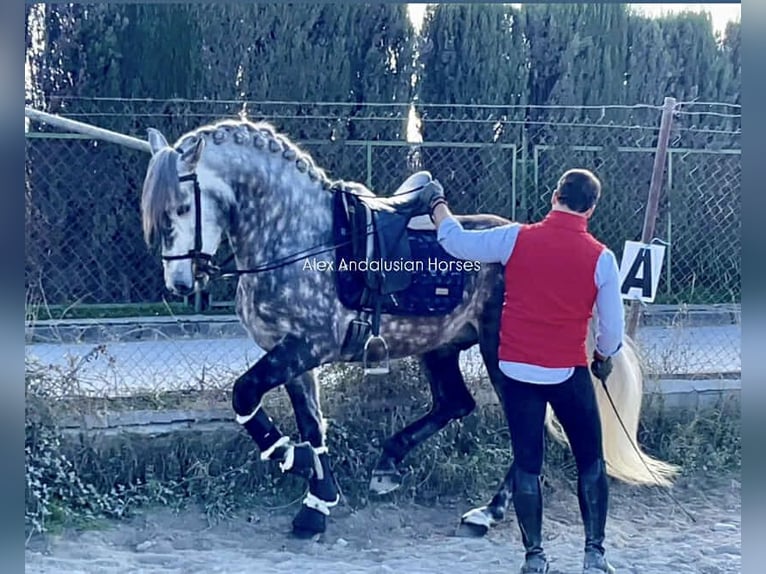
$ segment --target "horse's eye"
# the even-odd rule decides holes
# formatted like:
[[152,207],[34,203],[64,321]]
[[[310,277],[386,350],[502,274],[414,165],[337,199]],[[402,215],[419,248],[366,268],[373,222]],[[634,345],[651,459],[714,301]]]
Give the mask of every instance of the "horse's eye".
[[190,210],[190,205],[186,204],[182,204],[184,205],[180,205],[177,209],[176,212],[179,217],[183,216],[189,212]]

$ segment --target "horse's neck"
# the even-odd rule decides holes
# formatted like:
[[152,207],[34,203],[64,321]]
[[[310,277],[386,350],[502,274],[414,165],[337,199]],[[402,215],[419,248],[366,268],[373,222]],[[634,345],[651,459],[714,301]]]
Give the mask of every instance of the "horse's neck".
[[280,189],[266,191],[256,188],[242,189],[239,193],[235,228],[231,230],[235,254],[239,266],[251,267],[266,264],[310,250],[314,251],[332,246],[332,194],[306,178],[302,185],[286,186]]

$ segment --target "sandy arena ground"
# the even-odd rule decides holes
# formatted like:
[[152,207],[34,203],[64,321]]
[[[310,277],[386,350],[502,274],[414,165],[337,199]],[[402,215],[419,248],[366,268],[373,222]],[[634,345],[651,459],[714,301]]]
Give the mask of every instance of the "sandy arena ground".
[[[492,574],[517,573],[522,556],[518,527],[511,517],[482,539],[455,536],[459,516],[470,507],[463,504],[443,504],[437,507],[397,506],[381,500],[355,512],[345,507],[335,508],[326,535],[314,540],[296,540],[287,536],[296,507],[275,511],[259,510],[210,526],[202,514],[188,509],[178,514],[157,509],[97,531],[75,532],[31,540],[26,551],[27,574],[79,573],[278,574],[319,572],[351,574],[364,573],[441,574],[471,573]],[[633,488],[617,484],[612,485],[610,517],[607,526],[608,554],[618,573],[647,574],[731,574],[741,572],[741,517],[739,476],[731,476],[679,481],[674,493],[698,520],[694,524],[658,489]],[[580,574],[582,533],[573,487],[560,483],[552,490],[546,490],[545,524],[546,548],[552,561],[551,574]]]

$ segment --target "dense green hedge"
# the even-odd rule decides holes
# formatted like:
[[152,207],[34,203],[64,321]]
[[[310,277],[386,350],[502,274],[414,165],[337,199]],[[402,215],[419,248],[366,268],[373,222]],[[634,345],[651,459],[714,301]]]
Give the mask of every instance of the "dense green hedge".
[[[407,18],[405,5],[348,5],[50,4],[27,7],[27,50],[31,76],[27,101],[36,107],[141,137],[149,126],[160,128],[172,139],[205,122],[246,111],[253,118],[266,117],[310,151],[333,176],[367,182],[367,149],[344,141],[402,141],[410,101],[420,115],[424,140],[463,144],[420,148],[414,155],[408,145],[372,148],[372,187],[388,193],[414,168],[430,169],[446,185],[456,211],[489,211],[525,221],[539,218],[547,207],[547,193],[562,170],[579,164],[594,168],[605,183],[606,194],[593,228],[617,252],[626,239],[638,239],[651,170],[651,153],[621,153],[618,146],[653,149],[660,113],[651,108],[610,109],[610,105],[660,104],[666,95],[685,101],[740,103],[740,25],[732,24],[718,40],[707,15],[681,14],[654,20],[631,13],[628,5],[438,5],[430,10],[419,36]],[[146,249],[140,234],[138,198],[148,158],[138,152],[84,140],[27,139],[26,286],[51,304],[158,302],[164,289],[157,256]],[[671,193],[663,198],[657,235],[667,238],[669,224],[673,235],[673,265],[670,284],[659,287],[665,301],[699,303],[739,301],[739,155],[678,154]],[[739,119],[730,113],[709,113],[678,115],[672,147],[697,150],[739,147]],[[218,300],[232,297],[233,281],[213,288]],[[699,220],[712,218],[717,224],[704,235],[699,233]],[[600,151],[575,151],[571,146],[600,146]]]

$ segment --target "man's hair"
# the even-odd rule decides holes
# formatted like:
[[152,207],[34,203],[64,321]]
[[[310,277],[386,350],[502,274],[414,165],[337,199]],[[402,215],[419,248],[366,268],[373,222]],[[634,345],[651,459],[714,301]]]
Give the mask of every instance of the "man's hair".
[[601,190],[601,184],[599,180],[591,171],[583,169],[572,169],[565,172],[558,181],[557,187],[559,202],[570,209],[579,213],[585,212],[596,204],[600,196]]

